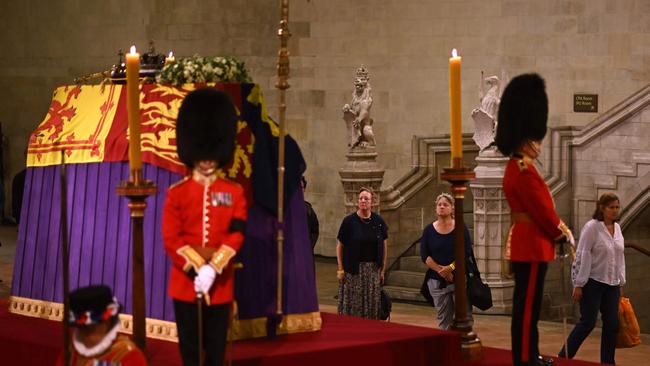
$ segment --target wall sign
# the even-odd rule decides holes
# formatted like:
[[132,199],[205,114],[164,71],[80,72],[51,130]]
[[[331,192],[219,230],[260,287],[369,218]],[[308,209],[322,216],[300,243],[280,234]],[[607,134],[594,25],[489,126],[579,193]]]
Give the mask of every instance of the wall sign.
[[598,113],[598,94],[574,94],[574,100],[573,98],[574,104],[573,111],[575,112]]

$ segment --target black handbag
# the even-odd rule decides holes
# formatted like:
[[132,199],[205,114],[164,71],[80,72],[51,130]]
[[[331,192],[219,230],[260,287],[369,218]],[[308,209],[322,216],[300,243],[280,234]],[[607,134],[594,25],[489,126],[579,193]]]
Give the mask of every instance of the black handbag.
[[467,264],[468,262],[467,288],[468,296],[470,304],[483,311],[487,310],[493,306],[491,291],[488,285],[481,281],[480,274],[473,253],[469,254]]
[[421,294],[430,305],[435,307],[435,305],[432,297],[428,287],[428,279],[426,275],[427,274],[425,274],[423,282],[421,286],[420,291]]
[[392,310],[392,301],[390,297],[384,289],[382,288],[380,295],[380,307],[379,318],[382,320],[387,320],[390,318],[390,314]]

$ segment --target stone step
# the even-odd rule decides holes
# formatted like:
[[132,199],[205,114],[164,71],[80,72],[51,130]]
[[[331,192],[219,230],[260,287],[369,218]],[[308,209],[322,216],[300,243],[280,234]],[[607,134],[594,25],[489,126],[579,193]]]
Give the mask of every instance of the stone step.
[[424,278],[424,272],[418,272],[399,270],[391,271],[387,279],[386,284],[390,286],[398,286],[410,288],[419,289],[421,285]]
[[625,163],[612,163],[611,162],[610,167],[612,173],[617,176],[621,176],[636,177],[637,173],[636,164],[632,163],[633,164]]
[[639,163],[650,164],[650,153],[642,152],[633,152],[631,157],[631,161],[637,163]]
[[406,256],[400,258],[399,269],[401,270],[414,272],[425,273],[428,269],[427,265],[423,263],[420,256],[415,255],[413,256]]
[[388,293],[392,300],[406,301],[413,302],[427,302],[424,298],[420,293],[419,288],[417,289],[398,286],[384,286],[383,289]]

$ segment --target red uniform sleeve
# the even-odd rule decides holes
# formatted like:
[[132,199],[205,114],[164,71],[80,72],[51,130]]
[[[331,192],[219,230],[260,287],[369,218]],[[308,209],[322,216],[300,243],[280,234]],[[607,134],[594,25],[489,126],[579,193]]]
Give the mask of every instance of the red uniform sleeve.
[[[193,268],[196,270],[205,262],[202,257],[187,245],[189,243],[184,243],[182,236],[182,231],[183,225],[181,215],[182,214],[181,201],[177,190],[169,188],[163,210],[162,221],[162,234],[165,251],[171,260],[174,266],[186,272]],[[179,248],[182,252],[182,248],[186,249],[183,256],[179,254]]]
[[520,173],[518,177],[519,181],[516,193],[519,197],[519,201],[523,206],[534,222],[541,227],[544,232],[551,238],[554,239],[562,235],[562,231],[558,227],[561,221],[555,210],[554,204],[547,186],[541,177],[533,167],[529,167]]

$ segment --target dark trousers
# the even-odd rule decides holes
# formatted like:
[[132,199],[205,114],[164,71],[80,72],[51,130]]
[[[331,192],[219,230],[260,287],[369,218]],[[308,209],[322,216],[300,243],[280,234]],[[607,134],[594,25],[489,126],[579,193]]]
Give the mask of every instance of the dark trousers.
[[[209,306],[203,304],[203,345],[205,353],[205,366],[223,366],[230,304],[215,305]],[[179,342],[180,351],[184,366],[198,366],[199,362],[198,347],[198,313],[197,304],[174,300],[174,306]]]
[[[582,289],[582,298],[580,301],[580,308],[581,318],[570,334],[567,340],[567,353],[569,358],[573,358],[577,352],[582,343],[595,327],[598,313],[600,311],[603,324],[602,328],[601,343],[600,362],[604,364],[615,364],[615,348],[618,329],[619,325],[618,314],[618,310],[620,294],[620,286],[612,286],[590,279]],[[558,355],[561,357],[565,357],[564,346]]]
[[514,274],[515,284],[513,298],[513,311],[511,327],[511,335],[513,362],[515,366],[524,365],[535,365],[539,354],[538,341],[539,343],[539,337],[537,325],[541,308],[544,280],[548,264],[544,262],[513,262],[512,265]]

